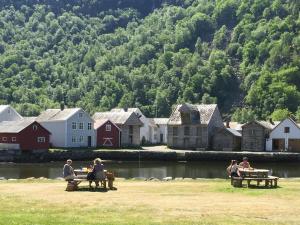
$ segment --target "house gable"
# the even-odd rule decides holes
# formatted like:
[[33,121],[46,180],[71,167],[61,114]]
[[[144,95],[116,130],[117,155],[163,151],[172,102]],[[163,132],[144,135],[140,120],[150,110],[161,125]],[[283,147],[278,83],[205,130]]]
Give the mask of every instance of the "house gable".
[[287,118],[282,121],[275,127],[273,129],[270,134],[270,138],[284,138],[287,136],[291,139],[300,139],[300,129],[298,125],[290,118]]

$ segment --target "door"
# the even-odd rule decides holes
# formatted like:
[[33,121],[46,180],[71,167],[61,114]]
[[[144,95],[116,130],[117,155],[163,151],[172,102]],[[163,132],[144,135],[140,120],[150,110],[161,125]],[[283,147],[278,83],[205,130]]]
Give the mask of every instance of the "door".
[[90,136],[88,136],[88,147],[91,147],[92,143],[92,137]]
[[163,134],[160,134],[160,143],[164,143],[163,136]]

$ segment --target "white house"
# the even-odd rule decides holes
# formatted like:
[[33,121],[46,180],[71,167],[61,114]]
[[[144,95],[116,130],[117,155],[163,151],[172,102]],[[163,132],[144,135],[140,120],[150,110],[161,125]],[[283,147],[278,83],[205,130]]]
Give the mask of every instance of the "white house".
[[168,136],[167,132],[168,128],[167,130],[167,125],[169,118],[153,118],[154,122],[157,127],[157,131],[156,133],[158,142],[156,143],[167,144],[167,134]]
[[22,120],[23,118],[14,108],[9,105],[0,105],[0,122],[5,121],[15,121]]
[[274,127],[270,133],[268,138],[266,140],[266,150],[269,151],[300,151],[300,128],[295,121],[294,122],[291,118],[287,118],[279,123],[278,125]]
[[141,143],[144,141],[150,143],[156,143],[159,141],[156,135],[156,131],[157,127],[154,122],[153,119],[149,118],[148,118],[141,112],[139,108],[130,108],[126,109],[114,108],[116,109],[112,109],[111,112],[134,112],[139,118],[143,124],[142,128],[141,126],[140,129],[140,139]]
[[85,111],[80,108],[67,108],[65,109],[48,109],[39,115],[36,120],[44,127],[51,132],[50,142],[53,147],[92,147],[96,146],[96,141],[94,129],[94,121]]

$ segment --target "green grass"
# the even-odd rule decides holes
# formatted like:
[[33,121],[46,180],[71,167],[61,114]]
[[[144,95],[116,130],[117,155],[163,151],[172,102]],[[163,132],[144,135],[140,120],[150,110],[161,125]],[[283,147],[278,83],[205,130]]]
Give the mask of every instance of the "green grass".
[[94,224],[185,224],[300,224],[300,219],[298,215],[300,211],[300,180],[279,180],[280,188],[274,189],[234,188],[230,186],[230,180],[215,180],[183,181],[170,181],[166,182],[156,181],[147,181],[118,180],[114,183],[118,190],[105,192],[91,191],[82,184],[82,191],[68,192],[64,191],[66,185],[63,181],[41,180],[0,181],[0,225],[19,224]]

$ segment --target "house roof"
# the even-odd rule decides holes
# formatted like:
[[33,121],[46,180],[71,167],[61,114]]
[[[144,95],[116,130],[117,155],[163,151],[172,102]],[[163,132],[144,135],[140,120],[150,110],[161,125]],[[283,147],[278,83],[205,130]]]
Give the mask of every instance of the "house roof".
[[9,107],[9,105],[0,105],[0,113],[5,110],[5,109]]
[[120,128],[115,124],[108,119],[98,119],[100,120],[95,120],[94,126],[94,130],[95,128],[96,130],[102,126],[106,123],[109,122],[115,126],[116,128],[120,130]]
[[255,123],[269,130],[272,130],[276,125],[276,123],[271,124],[271,123],[266,121],[262,121],[254,120],[255,121],[251,121],[242,125],[242,127],[249,125],[249,124],[254,122]]
[[217,108],[217,104],[201,104],[195,105],[187,104],[183,104],[181,105],[177,105],[175,109],[172,113],[169,119],[168,124],[173,125],[178,125],[182,124],[180,112],[194,111],[198,111],[200,115],[200,123],[203,124],[208,124],[210,121],[213,114]]
[[[231,128],[235,130],[239,130],[237,131],[242,130],[242,126],[244,125],[237,122],[231,122],[230,120],[229,124],[229,128]],[[224,122],[224,126],[228,125],[226,123],[226,122]]]
[[61,121],[66,120],[72,116],[76,113],[82,109],[80,108],[67,108],[63,110],[59,109],[48,109],[42,112],[36,119],[38,121],[44,122],[45,121]]
[[108,112],[96,112],[93,116],[93,118],[94,120],[107,119],[116,124],[136,125],[140,126],[143,125],[143,124],[136,114],[132,112],[119,112],[112,111]]
[[160,125],[166,125],[168,122],[169,118],[153,118],[155,124]]
[[4,121],[0,123],[0,132],[3,133],[18,133],[20,132],[31,124],[35,122],[35,119],[31,117],[29,118],[25,118],[21,120],[15,121]]
[[234,129],[230,128],[226,128],[227,132],[228,131],[235,136],[240,137],[242,136],[241,133]]
[[276,123],[277,121],[276,125],[273,126],[272,132],[282,123],[286,120],[290,120],[299,130],[300,128],[299,124],[298,124],[291,118],[289,117],[279,122],[277,120]]

